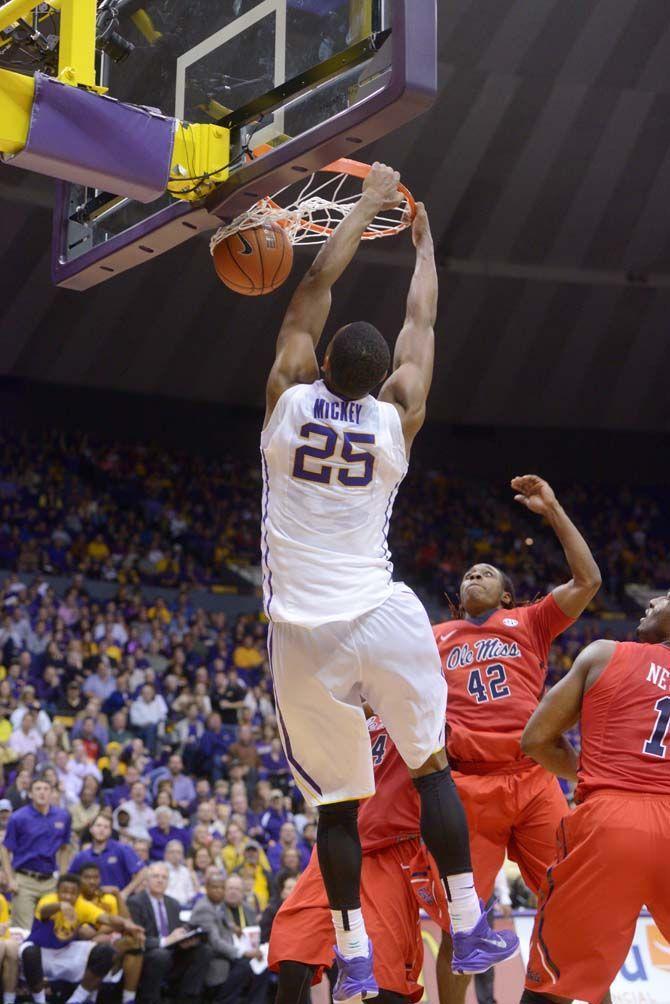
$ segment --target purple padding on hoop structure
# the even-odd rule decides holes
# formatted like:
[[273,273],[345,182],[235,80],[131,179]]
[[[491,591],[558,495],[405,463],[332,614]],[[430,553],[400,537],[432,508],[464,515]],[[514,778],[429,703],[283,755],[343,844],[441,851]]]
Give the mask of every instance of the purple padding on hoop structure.
[[146,109],[124,104],[114,99],[64,84],[38,72],[35,76],[35,95],[27,144],[23,151],[5,162],[15,166],[134,199],[144,203],[153,201],[164,194],[169,178],[176,120]]

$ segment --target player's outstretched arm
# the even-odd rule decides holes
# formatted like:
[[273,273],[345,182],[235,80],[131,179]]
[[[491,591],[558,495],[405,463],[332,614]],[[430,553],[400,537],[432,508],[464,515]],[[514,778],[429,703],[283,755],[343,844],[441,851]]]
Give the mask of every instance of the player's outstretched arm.
[[530,510],[545,517],[552,527],[562,546],[572,575],[571,580],[553,589],[553,596],[561,610],[569,617],[578,618],[599,590],[602,581],[600,571],[587,542],[559,503],[550,485],[536,474],[513,478],[510,485],[516,491],[515,500]]
[[398,409],[402,422],[407,454],[425,419],[426,402],[432,381],[434,361],[434,328],[437,316],[438,282],[432,235],[425,205],[418,203],[412,233],[416,251],[416,263],[408,297],[404,324],[395,346],[393,372],[382,388],[379,398],[392,404]]
[[568,674],[557,684],[547,692],[527,723],[521,739],[522,751],[551,772],[572,781],[577,781],[578,756],[564,735],[579,719],[584,694],[595,681],[611,659],[615,646],[614,642],[601,640],[591,644],[579,654]]
[[298,286],[292,298],[278,337],[275,361],[268,380],[266,396],[266,424],[282,392],[298,383],[310,383],[318,378],[319,370],[315,352],[330,311],[332,288],[351,262],[359,246],[363,234],[378,213],[401,203],[403,198],[398,189],[400,174],[387,166],[376,162],[363,185],[363,195],[355,207],[338,227],[321,250],[307,273]]

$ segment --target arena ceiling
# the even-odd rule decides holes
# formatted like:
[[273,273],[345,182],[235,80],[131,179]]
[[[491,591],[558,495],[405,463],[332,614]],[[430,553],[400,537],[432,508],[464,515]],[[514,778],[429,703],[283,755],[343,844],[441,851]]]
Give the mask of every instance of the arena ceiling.
[[[670,13],[664,0],[439,0],[440,97],[432,112],[365,153],[398,165],[411,189],[429,206],[439,251],[442,281],[436,374],[430,407],[431,418],[454,423],[669,430],[666,386],[670,357]],[[252,300],[229,294],[213,277],[205,243],[191,243],[85,294],[52,289],[49,277],[51,183],[7,168],[0,168],[0,374],[40,381],[260,406],[274,338],[292,284],[270,298]],[[398,330],[413,258],[408,237],[365,249],[336,292],[333,325],[363,316],[393,337]],[[297,270],[309,261],[301,251]]]

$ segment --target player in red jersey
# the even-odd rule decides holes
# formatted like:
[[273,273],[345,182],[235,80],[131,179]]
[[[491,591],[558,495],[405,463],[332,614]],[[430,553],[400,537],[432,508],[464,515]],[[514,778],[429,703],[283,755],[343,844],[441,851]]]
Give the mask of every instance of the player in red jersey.
[[[639,643],[594,642],[581,652],[569,673],[545,697],[525,728],[521,745],[526,754],[557,775],[579,780],[576,795],[579,806],[560,825],[557,855],[544,880],[532,940],[523,1001],[529,1003],[578,999],[594,1004],[601,1001],[630,951],[640,910],[646,904],[664,938],[670,940],[670,670],[670,593],[651,602],[638,627]],[[562,735],[581,719],[582,746],[580,760]]]
[[[460,590],[462,617],[436,626],[434,631],[449,689],[447,720],[448,730],[447,748],[455,782],[467,814],[476,887],[481,899],[488,902],[506,855],[518,863],[525,883],[536,892],[555,853],[555,831],[568,807],[557,780],[521,752],[520,738],[527,721],[539,702],[545,686],[548,656],[552,640],[577,619],[597,592],[602,578],[588,545],[560,505],[547,481],[529,474],[512,480],[516,501],[548,521],[563,548],[572,577],[535,604],[516,607],[510,580],[498,569],[488,564],[476,564],[465,573]],[[462,1004],[470,977],[451,973],[451,938],[443,937],[438,963],[438,981],[442,1003]]]
[[[379,1004],[421,1001],[424,992],[418,981],[423,962],[423,946],[419,914],[420,904],[441,927],[449,928],[449,918],[445,895],[438,873],[420,839],[420,801],[403,761],[379,718],[373,717],[368,720],[375,776],[376,794],[362,805],[359,816],[359,829],[363,851],[362,880],[362,905],[368,931],[374,945],[374,973],[380,989]],[[272,928],[269,957],[269,966],[280,974],[277,1004],[308,1004],[310,984],[318,982],[334,960],[331,915],[317,856],[315,852],[293,892],[277,914]]]

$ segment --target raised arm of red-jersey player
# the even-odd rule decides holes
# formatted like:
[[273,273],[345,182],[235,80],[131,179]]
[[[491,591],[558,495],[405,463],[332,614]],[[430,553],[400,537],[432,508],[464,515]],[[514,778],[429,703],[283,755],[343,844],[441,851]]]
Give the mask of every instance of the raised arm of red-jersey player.
[[555,588],[552,595],[561,610],[572,619],[578,618],[599,590],[602,581],[600,571],[587,542],[560,504],[550,485],[536,474],[513,478],[510,485],[516,493],[515,500],[530,510],[545,517],[553,529],[563,549],[572,576],[569,581]]
[[416,263],[408,297],[404,324],[396,343],[393,364],[393,371],[382,388],[379,399],[393,404],[400,414],[408,456],[415,437],[425,421],[426,402],[432,381],[434,362],[434,328],[437,316],[438,282],[432,235],[425,205],[418,203],[412,233],[416,251]]
[[363,186],[363,195],[355,207],[337,228],[321,250],[292,297],[277,340],[275,361],[267,383],[265,425],[268,421],[277,402],[286,389],[300,383],[310,383],[318,378],[319,370],[315,352],[330,312],[332,287],[342,275],[352,260],[359,246],[363,234],[378,213],[383,209],[400,204],[403,198],[398,189],[400,175],[386,165],[375,163]]
[[522,751],[554,774],[573,781],[577,780],[578,756],[564,735],[579,720],[584,693],[595,681],[611,659],[615,646],[614,642],[600,640],[591,644],[579,654],[571,669],[561,681],[548,691],[530,718],[522,735],[521,744]]

